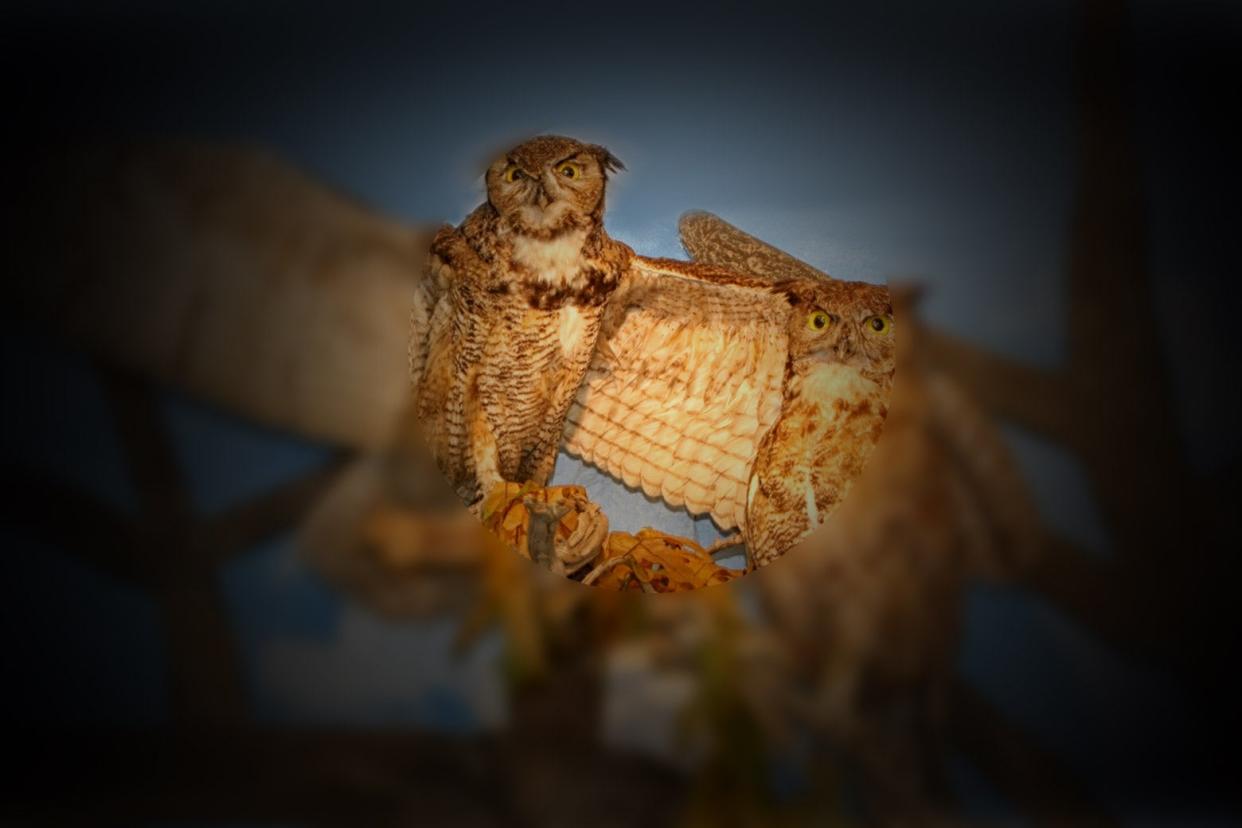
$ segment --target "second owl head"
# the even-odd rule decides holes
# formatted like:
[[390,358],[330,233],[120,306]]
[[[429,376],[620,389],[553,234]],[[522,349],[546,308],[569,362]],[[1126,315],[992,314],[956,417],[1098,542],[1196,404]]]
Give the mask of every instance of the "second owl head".
[[870,371],[891,372],[894,364],[895,346],[893,311],[887,287],[861,282],[810,280],[786,283],[785,292],[792,307],[789,328],[791,354],[797,359],[805,357],[853,364]]

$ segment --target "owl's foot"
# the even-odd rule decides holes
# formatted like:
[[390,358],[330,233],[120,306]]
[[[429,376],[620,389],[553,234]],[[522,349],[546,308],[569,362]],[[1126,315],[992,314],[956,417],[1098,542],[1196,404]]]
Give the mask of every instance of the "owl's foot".
[[554,559],[569,572],[575,572],[589,563],[600,555],[609,532],[609,522],[599,506],[588,501],[576,517],[576,524],[565,537],[554,536]]
[[491,490],[479,505],[478,513],[486,528],[522,555],[562,575],[574,575],[599,556],[608,535],[608,521],[601,509],[587,498],[585,490],[578,486],[543,488],[530,484],[503,483]]

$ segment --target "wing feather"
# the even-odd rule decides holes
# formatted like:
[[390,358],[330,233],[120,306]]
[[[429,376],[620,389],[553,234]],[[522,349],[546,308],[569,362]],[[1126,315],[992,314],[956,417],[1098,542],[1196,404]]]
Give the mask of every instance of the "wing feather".
[[692,211],[682,215],[679,221],[679,233],[684,249],[695,261],[733,270],[770,282],[792,279],[830,279],[827,274],[739,229],[710,212]]
[[743,520],[749,471],[759,440],[778,418],[787,350],[785,327],[790,307],[784,296],[769,285],[727,271],[674,261],[636,257],[632,271],[611,301],[590,368],[569,413],[565,430],[566,450],[635,488],[695,514],[708,514],[724,529],[740,526]]

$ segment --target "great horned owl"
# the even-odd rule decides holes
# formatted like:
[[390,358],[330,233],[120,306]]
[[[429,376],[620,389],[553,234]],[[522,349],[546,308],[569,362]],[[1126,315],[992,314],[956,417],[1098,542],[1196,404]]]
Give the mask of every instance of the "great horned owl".
[[502,481],[546,483],[553,469],[567,408],[583,377],[595,345],[604,306],[628,266],[633,251],[607,236],[602,223],[607,175],[623,166],[607,149],[559,136],[538,136],[513,149],[493,163],[486,173],[488,199],[455,230],[441,231],[432,247],[431,275],[415,302],[411,348],[411,369],[417,412],[439,465],[465,502],[475,503],[488,488]]
[[[629,485],[696,514],[709,514],[721,529],[739,528],[755,565],[767,564],[830,513],[864,462],[883,426],[892,374],[891,313],[885,287],[820,279],[795,279],[771,282],[691,263],[635,256],[624,285],[611,299],[593,361],[565,422],[566,449]],[[863,332],[874,318],[884,328]]]
[[770,563],[814,528],[836,507],[860,473],[886,419],[895,361],[892,309],[886,289],[863,283],[825,282],[788,291],[792,304],[803,312],[790,314],[789,347],[779,421],[762,438],[750,476],[746,512],[746,542],[756,566]]

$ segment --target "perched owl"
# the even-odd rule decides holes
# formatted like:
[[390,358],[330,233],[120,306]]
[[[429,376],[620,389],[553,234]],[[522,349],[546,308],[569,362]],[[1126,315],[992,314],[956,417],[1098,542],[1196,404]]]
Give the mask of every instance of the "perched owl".
[[793,305],[788,332],[789,347],[779,420],[762,438],[751,472],[746,507],[745,537],[753,562],[760,566],[771,562],[816,527],[837,506],[860,473],[880,434],[886,418],[895,362],[892,309],[887,290],[867,283],[826,282],[822,285],[805,285],[799,290],[787,290]]
[[595,356],[565,423],[566,450],[651,496],[696,514],[709,514],[721,529],[740,528],[754,565],[766,565],[829,514],[861,467],[883,426],[892,374],[892,313],[885,287],[823,279],[794,279],[770,282],[703,265],[635,256],[625,282],[609,303]]
[[492,164],[486,175],[488,199],[455,230],[441,231],[432,246],[431,277],[423,283],[413,309],[410,365],[418,414],[440,467],[465,502],[475,503],[488,488],[502,481],[546,483],[552,472],[568,407],[581,382],[593,351],[605,304],[628,267],[633,251],[608,237],[602,222],[607,177],[623,165],[605,148],[558,136],[540,136],[519,145]]

